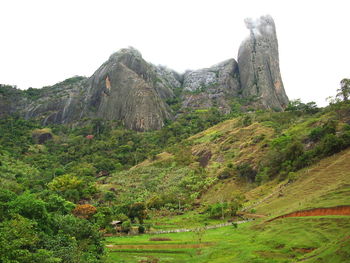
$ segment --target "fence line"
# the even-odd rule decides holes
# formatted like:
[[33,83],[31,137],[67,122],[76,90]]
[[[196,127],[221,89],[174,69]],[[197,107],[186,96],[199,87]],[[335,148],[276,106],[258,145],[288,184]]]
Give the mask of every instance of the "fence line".
[[[183,228],[184,229],[180,229],[162,230],[149,232],[148,234],[160,234],[175,233],[188,232],[192,232],[196,231],[197,228],[193,228],[189,229]],[[206,226],[202,227],[206,230],[211,229],[221,228],[222,227],[229,226],[235,223],[236,224],[240,224],[248,222],[252,220],[253,219],[247,219],[249,220],[245,220],[234,222],[229,222],[213,225]]]

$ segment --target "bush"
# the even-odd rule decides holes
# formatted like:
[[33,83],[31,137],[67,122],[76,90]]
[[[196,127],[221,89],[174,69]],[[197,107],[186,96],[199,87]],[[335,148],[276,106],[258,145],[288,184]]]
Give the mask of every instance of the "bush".
[[266,167],[260,171],[257,175],[255,179],[256,182],[260,184],[267,182],[269,179],[269,171],[268,167]]
[[320,146],[322,150],[323,155],[327,156],[338,152],[342,150],[345,144],[343,140],[335,135],[331,134],[327,134],[321,142]]
[[238,202],[234,200],[230,202],[226,202],[216,203],[208,206],[207,210],[206,210],[209,214],[211,218],[217,219],[222,218],[228,216],[235,216],[240,206],[239,202]]
[[[234,174],[234,169],[230,168],[226,168],[218,175],[218,179],[222,180],[225,179],[232,177]],[[232,163],[231,165],[233,166]]]
[[245,127],[246,127],[252,124],[252,118],[250,116],[246,115],[242,118],[242,126]]
[[138,232],[141,234],[145,233],[145,227],[142,225],[141,224],[138,228]]
[[128,220],[124,222],[123,222],[121,226],[123,232],[128,233],[131,229],[131,222],[132,221]]
[[315,128],[311,130],[309,137],[310,139],[314,141],[318,141],[323,138],[326,134],[335,134],[336,130],[336,123],[333,121],[331,121],[327,123],[320,127],[321,126],[315,127]]
[[238,165],[236,169],[240,177],[245,178],[249,181],[254,182],[255,180],[256,174],[257,176],[257,171],[252,168],[248,163],[244,163],[239,165]]
[[146,205],[142,202],[138,202],[129,206],[128,216],[131,220],[135,220],[133,219],[138,218],[139,222],[142,223],[144,222],[142,221],[146,218],[147,214],[146,209]]
[[288,177],[287,177],[289,182],[293,182],[296,181],[297,177],[296,173],[294,172],[289,172]]

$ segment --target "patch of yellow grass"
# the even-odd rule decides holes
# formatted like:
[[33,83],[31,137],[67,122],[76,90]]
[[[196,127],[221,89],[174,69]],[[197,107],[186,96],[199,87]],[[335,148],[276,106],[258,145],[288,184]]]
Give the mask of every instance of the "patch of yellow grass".
[[154,165],[161,162],[168,161],[174,158],[175,157],[171,154],[167,152],[163,152],[157,155],[156,156],[154,160],[151,160],[147,159],[144,161],[129,169],[132,170],[133,170],[137,168],[151,166],[149,165]]

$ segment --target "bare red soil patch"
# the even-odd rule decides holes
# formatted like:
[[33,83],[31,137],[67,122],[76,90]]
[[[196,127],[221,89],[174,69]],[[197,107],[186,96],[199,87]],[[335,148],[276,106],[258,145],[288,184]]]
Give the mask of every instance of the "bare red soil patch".
[[337,215],[349,215],[350,217],[350,206],[338,206],[336,207],[321,208],[317,208],[311,209],[298,211],[279,216],[274,218],[267,221],[268,222],[275,221],[273,220],[289,217],[297,217],[314,216],[318,216]]

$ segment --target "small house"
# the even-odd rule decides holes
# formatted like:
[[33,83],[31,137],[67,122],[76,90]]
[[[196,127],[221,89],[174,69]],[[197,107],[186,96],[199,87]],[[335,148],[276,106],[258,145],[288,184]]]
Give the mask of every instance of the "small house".
[[123,222],[119,220],[115,220],[110,223],[113,227],[114,227],[117,232],[121,232],[122,228],[122,224]]

